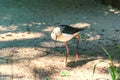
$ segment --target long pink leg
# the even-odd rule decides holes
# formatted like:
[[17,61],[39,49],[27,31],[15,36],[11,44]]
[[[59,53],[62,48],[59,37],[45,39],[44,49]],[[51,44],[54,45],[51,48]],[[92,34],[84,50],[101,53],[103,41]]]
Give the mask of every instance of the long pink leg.
[[64,68],[66,69],[67,63],[67,59],[69,51],[69,50],[68,46],[66,42],[64,42],[66,49],[66,55],[65,66]]
[[77,36],[76,37],[78,40],[76,46],[76,50],[75,61],[76,63],[78,60],[78,49],[80,38],[81,37]]

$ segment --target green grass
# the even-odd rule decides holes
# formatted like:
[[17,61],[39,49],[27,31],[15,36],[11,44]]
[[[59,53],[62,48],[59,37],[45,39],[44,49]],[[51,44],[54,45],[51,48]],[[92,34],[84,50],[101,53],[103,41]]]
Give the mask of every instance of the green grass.
[[47,80],[51,80],[48,76],[46,79]]
[[66,70],[64,70],[60,72],[60,75],[63,76],[70,76],[70,72]]
[[[101,47],[105,53],[108,57],[108,58],[110,61],[111,62],[107,64],[109,64],[108,71],[112,79],[113,80],[120,80],[120,70],[119,72],[118,68],[115,67],[114,64],[112,57],[108,51],[103,47]],[[98,63],[94,65],[93,72],[93,76],[94,78],[94,74],[96,69],[97,64],[101,63],[99,62],[104,62],[104,60],[99,61]]]

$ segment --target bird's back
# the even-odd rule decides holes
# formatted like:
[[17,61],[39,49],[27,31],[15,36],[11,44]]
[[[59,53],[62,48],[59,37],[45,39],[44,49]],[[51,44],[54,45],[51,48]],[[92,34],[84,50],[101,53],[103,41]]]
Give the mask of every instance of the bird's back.
[[62,33],[72,34],[76,33],[85,29],[86,28],[75,28],[71,26],[67,25],[61,25],[59,26],[63,27]]

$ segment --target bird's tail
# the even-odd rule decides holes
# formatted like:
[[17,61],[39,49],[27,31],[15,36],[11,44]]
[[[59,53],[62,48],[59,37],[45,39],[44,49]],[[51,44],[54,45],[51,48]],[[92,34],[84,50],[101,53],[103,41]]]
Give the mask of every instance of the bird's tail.
[[79,31],[82,31],[86,29],[86,27],[84,28],[79,28]]
[[62,27],[67,27],[71,28],[76,29],[79,31],[82,31],[89,27],[89,25],[84,25],[81,27],[82,26],[70,25],[59,25]]

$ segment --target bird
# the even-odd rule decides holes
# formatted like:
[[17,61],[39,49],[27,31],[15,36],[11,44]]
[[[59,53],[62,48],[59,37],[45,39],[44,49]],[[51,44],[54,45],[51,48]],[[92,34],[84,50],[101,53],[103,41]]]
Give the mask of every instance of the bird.
[[60,25],[58,26],[57,26],[53,29],[51,33],[51,37],[53,40],[63,42],[66,48],[66,55],[65,64],[64,68],[66,69],[67,65],[67,60],[69,52],[69,48],[67,42],[71,40],[72,38],[76,38],[77,40],[76,48],[75,61],[76,63],[78,60],[78,47],[80,39],[79,32],[84,30],[84,28],[85,30],[88,25],[85,26],[84,24],[84,27],[76,27],[69,25]]

